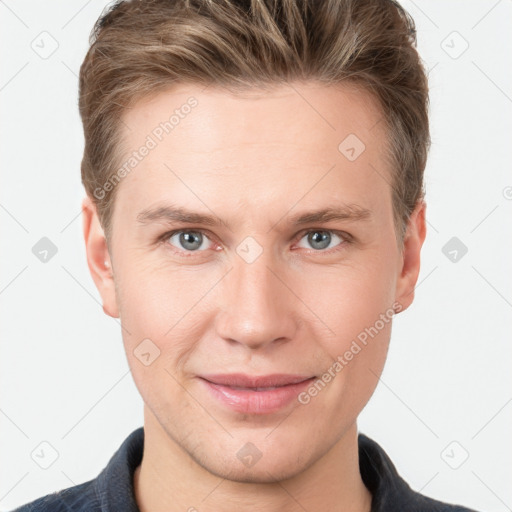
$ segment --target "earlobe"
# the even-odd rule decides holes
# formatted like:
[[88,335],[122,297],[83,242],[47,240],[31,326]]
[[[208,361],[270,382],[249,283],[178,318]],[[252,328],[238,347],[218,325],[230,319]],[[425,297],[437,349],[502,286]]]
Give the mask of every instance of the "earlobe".
[[88,266],[94,282],[102,298],[104,312],[111,317],[118,318],[119,314],[115,292],[114,276],[106,239],[97,212],[96,206],[87,195],[82,202],[83,230],[86,252]]
[[397,282],[395,298],[396,302],[400,304],[400,311],[407,309],[414,299],[414,293],[420,270],[420,259],[421,249],[426,236],[426,221],[425,217],[426,211],[426,204],[422,199],[416,207],[410,216],[403,244],[401,265],[399,271],[399,276]]

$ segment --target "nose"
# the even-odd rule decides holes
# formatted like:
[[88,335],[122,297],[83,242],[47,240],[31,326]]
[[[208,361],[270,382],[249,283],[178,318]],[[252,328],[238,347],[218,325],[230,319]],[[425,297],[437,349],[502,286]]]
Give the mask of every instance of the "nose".
[[264,251],[257,260],[249,263],[237,256],[234,261],[233,267],[222,283],[219,299],[219,306],[220,312],[217,317],[217,335],[228,342],[237,343],[253,350],[261,350],[273,344],[286,342],[294,338],[297,325],[296,316],[299,310],[296,298],[286,283],[287,277]]

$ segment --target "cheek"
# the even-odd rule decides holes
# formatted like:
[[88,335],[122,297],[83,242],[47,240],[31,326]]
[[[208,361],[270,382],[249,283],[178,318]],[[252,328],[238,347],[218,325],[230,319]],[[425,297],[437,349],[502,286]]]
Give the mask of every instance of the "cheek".
[[318,280],[310,279],[304,281],[306,288],[301,289],[303,294],[310,297],[312,308],[329,329],[328,335],[321,335],[317,332],[316,339],[324,357],[325,365],[323,369],[324,382],[328,381],[324,401],[319,401],[317,405],[325,407],[325,414],[332,414],[337,418],[360,411],[373,392],[385,362],[391,334],[391,328],[393,315],[394,289],[396,277],[392,257],[389,260],[376,256],[366,260],[364,264],[352,266],[346,269],[333,271],[328,275],[324,274],[321,280],[324,286],[318,286]]
[[189,314],[196,316],[201,309],[201,302],[219,278],[211,272],[199,272],[166,265],[149,255],[126,257],[119,267],[116,277],[118,284],[118,301],[124,326],[130,331],[135,331],[147,337],[161,338],[170,334],[183,320],[187,324]]
[[321,374],[312,389],[306,390],[307,396],[301,396],[302,403],[309,403],[312,409],[311,417],[322,417],[326,418],[324,435],[328,435],[332,428],[339,434],[348,426],[353,423],[374,392],[385,363],[390,340],[393,311],[388,294],[383,292],[378,298],[375,294],[365,294],[365,289],[359,281],[350,291],[348,286],[342,291],[330,294],[332,302],[325,302],[323,310],[325,322],[335,333],[329,336],[317,337],[319,350],[325,362]]
[[[380,318],[382,314],[390,313],[394,300],[394,294],[396,283],[396,273],[392,257],[387,260],[378,255],[369,255],[365,260],[342,267],[327,269],[316,275],[302,276],[297,280],[296,289],[300,289],[300,296],[305,297],[305,301],[318,316],[329,330],[329,335],[321,338],[331,345],[330,353],[343,351],[364,329],[373,326]],[[380,330],[386,331],[385,326],[381,326],[379,321]]]
[[207,296],[208,292],[218,280],[216,276],[203,273],[199,279],[197,272],[175,271],[165,271],[154,265],[149,266],[143,262],[125,262],[124,266],[119,265],[117,275],[117,295],[121,315],[123,342],[134,380],[142,395],[149,404],[160,390],[165,390],[164,396],[178,396],[180,393],[169,393],[174,389],[179,391],[176,379],[179,379],[181,366],[188,358],[195,348],[194,340],[199,340],[206,324],[210,321]]

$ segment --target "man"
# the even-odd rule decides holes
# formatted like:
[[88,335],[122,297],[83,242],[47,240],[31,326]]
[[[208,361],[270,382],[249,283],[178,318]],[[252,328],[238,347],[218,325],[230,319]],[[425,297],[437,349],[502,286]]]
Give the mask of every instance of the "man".
[[107,315],[121,319],[124,345],[133,377],[144,401],[144,426],[130,434],[98,478],[37,500],[17,510],[173,511],[465,511],[414,492],[400,476],[381,446],[357,431],[357,418],[374,391],[385,362],[393,317],[412,303],[425,233],[423,174],[429,142],[427,81],[415,47],[414,23],[397,3],[382,0],[292,1],[120,1],[101,17],[80,73],[80,108],[86,140],[81,174],[87,194],[83,206],[87,261]]

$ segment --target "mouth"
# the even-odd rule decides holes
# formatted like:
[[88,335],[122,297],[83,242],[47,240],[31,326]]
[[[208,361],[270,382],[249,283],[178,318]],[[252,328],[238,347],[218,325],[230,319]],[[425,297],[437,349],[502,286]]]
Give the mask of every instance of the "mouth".
[[211,397],[228,409],[247,414],[268,414],[276,412],[282,409],[295,399],[301,391],[311,384],[316,377],[301,375],[277,374],[262,376],[254,376],[242,374],[225,374],[221,375],[208,375],[200,376],[200,379],[208,390]]

